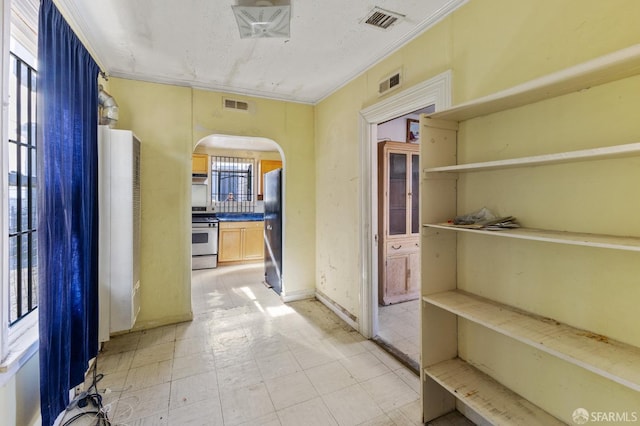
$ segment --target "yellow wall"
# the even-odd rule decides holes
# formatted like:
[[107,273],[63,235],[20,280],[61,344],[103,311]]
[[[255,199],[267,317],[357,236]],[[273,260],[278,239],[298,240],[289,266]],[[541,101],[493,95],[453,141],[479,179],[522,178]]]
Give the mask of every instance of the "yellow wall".
[[191,319],[190,266],[190,198],[192,141],[191,122],[191,90],[187,88],[111,78],[109,82],[109,92],[116,100],[119,106],[119,118],[117,128],[132,130],[141,140],[141,308],[135,328],[142,328]]
[[285,170],[285,230],[283,276],[286,296],[312,295],[315,287],[314,277],[315,259],[314,235],[315,205],[313,122],[313,106],[269,100],[240,97],[251,102],[253,106],[251,113],[222,110],[222,94],[174,86],[113,78],[109,82],[109,91],[119,104],[120,119],[116,127],[133,130],[142,141],[141,177],[142,195],[142,229],[141,310],[135,328],[143,328],[188,319],[191,315],[191,272],[190,268],[191,214],[190,206],[191,156],[198,141],[209,134],[220,134],[265,137],[277,142],[284,152]]
[[15,375],[0,387],[0,425],[36,425],[41,423],[40,414],[39,363],[38,351],[34,355],[19,368]]
[[211,91],[193,90],[193,147],[202,138],[211,134],[217,134],[262,137],[275,141],[283,151],[284,175],[284,218],[283,289],[284,297],[312,296],[315,288],[315,236],[314,231],[316,216],[315,201],[314,123],[313,106],[272,100],[233,95],[233,99],[248,101],[251,107],[249,112],[223,110],[223,97],[228,95]]
[[[640,42],[640,27],[635,23],[640,16],[640,3],[632,0],[605,3],[593,0],[533,1],[484,0],[469,2],[429,30],[370,69],[318,104],[316,108],[316,149],[318,222],[316,226],[317,282],[324,293],[355,315],[360,312],[358,269],[360,255],[356,235],[360,225],[358,216],[360,179],[359,141],[357,116],[359,111],[384,99],[377,96],[377,85],[380,79],[394,70],[402,68],[405,79],[403,90],[450,68],[453,72],[453,104],[459,103],[500,90],[628,46]],[[467,149],[479,151],[478,157],[493,155],[480,144]],[[627,128],[635,122],[630,118],[631,111],[625,111]],[[340,216],[340,221],[327,219]]]
[[[640,2],[619,0],[605,3],[593,0],[538,1],[478,0],[469,2],[440,23],[321,102],[316,108],[317,202],[317,280],[322,292],[355,315],[359,315],[359,253],[357,241],[360,177],[358,111],[379,101],[376,83],[387,73],[402,67],[406,88],[451,68],[453,75],[453,105],[483,96],[640,42]],[[640,347],[640,314],[634,304],[640,297],[640,264],[636,253],[563,246],[462,235],[458,237],[459,287],[635,345]],[[640,158],[478,173],[458,179],[458,214],[486,206],[502,214],[514,214],[527,226],[640,236],[640,226],[635,217],[640,205],[636,187],[640,179]],[[640,109],[640,77],[634,77],[548,101],[468,121],[459,128],[459,162],[483,161],[635,142],[640,140],[637,113]],[[640,394],[478,327],[460,320],[459,354],[570,424],[573,410],[581,406],[591,410],[638,411]],[[323,219],[340,216],[340,222]]]

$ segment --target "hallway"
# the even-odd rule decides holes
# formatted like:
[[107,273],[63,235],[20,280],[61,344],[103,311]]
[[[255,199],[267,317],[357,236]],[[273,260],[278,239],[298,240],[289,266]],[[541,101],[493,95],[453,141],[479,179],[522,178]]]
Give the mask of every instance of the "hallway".
[[105,376],[97,385],[99,390],[110,389],[104,397],[104,404],[109,406],[109,418],[117,425],[414,425],[420,424],[419,378],[372,342],[366,340],[315,299],[283,304],[275,293],[263,285],[263,266],[258,264],[194,271],[192,296],[194,313],[194,321],[116,337],[107,343],[98,358],[98,372]]

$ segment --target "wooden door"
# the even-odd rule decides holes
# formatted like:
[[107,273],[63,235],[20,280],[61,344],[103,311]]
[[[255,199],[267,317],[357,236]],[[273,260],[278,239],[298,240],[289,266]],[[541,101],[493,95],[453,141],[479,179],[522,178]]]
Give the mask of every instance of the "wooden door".
[[192,173],[203,174],[208,174],[208,164],[209,156],[205,154],[192,154]]
[[219,249],[218,258],[219,262],[232,261],[237,261],[242,260],[242,228],[221,228],[219,230]]
[[244,229],[243,259],[248,260],[256,260],[264,258],[264,243],[263,236],[264,238],[263,222],[256,222],[255,226],[249,227]]
[[407,300],[418,298],[420,289],[421,263],[421,257],[420,252],[417,246],[416,250],[408,255],[408,267],[409,269],[407,281]]
[[271,171],[282,167],[282,161],[278,160],[261,160],[260,163],[259,181],[258,190],[258,195],[261,196],[264,194],[264,174]]
[[382,296],[382,301],[385,305],[403,300],[406,298],[407,288],[407,277],[409,269],[409,255],[399,255],[397,256],[390,256],[386,258],[385,284]]

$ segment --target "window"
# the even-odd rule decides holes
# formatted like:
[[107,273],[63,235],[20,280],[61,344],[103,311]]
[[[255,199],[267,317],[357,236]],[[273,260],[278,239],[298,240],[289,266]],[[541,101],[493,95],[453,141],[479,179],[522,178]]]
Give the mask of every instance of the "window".
[[216,211],[221,212],[250,212],[254,210],[253,195],[253,180],[254,160],[246,158],[211,156],[211,187],[212,203]]
[[8,156],[9,210],[9,324],[13,325],[37,308],[37,218],[36,127],[36,74],[35,69],[11,52],[10,56],[9,97]]
[[9,21],[10,25],[0,25],[1,37],[10,41],[2,44],[2,68],[0,72],[0,92],[2,100],[6,105],[0,118],[0,152],[3,196],[0,200],[0,234],[2,242],[0,249],[2,266],[0,280],[0,384],[16,373],[23,363],[37,352],[38,342],[38,318],[37,311],[38,299],[36,209],[37,204],[35,111],[36,87],[36,67],[39,0],[1,0],[0,17],[3,23]]

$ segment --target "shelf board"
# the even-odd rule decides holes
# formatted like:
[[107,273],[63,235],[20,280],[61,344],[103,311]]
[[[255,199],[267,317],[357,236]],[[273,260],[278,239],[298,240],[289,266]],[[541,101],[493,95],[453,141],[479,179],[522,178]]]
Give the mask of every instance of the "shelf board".
[[519,167],[548,165],[573,162],[608,159],[624,157],[628,157],[640,155],[640,143],[627,144],[566,152],[524,157],[502,160],[437,167],[424,169],[424,173],[459,172],[469,172],[512,168]]
[[522,228],[508,229],[497,231],[464,228],[443,224],[423,224],[426,227],[461,232],[467,232],[499,237],[503,237],[537,241],[590,247],[640,252],[640,238],[597,234],[579,233],[563,231],[544,230],[531,228]]
[[519,395],[515,393],[461,359],[457,358],[438,363],[432,366],[425,367],[424,372],[448,391],[492,424],[548,425],[561,425],[565,424]]
[[438,293],[422,297],[423,301],[441,308],[458,316],[481,325],[604,377],[634,390],[640,391],[640,348],[616,341],[600,335],[566,325],[551,319],[538,316],[464,292],[458,290]]
[[517,107],[592,87],[632,76],[640,73],[640,43],[574,66],[547,75],[490,95],[467,102],[443,111],[431,114],[430,117],[439,119],[461,121]]

